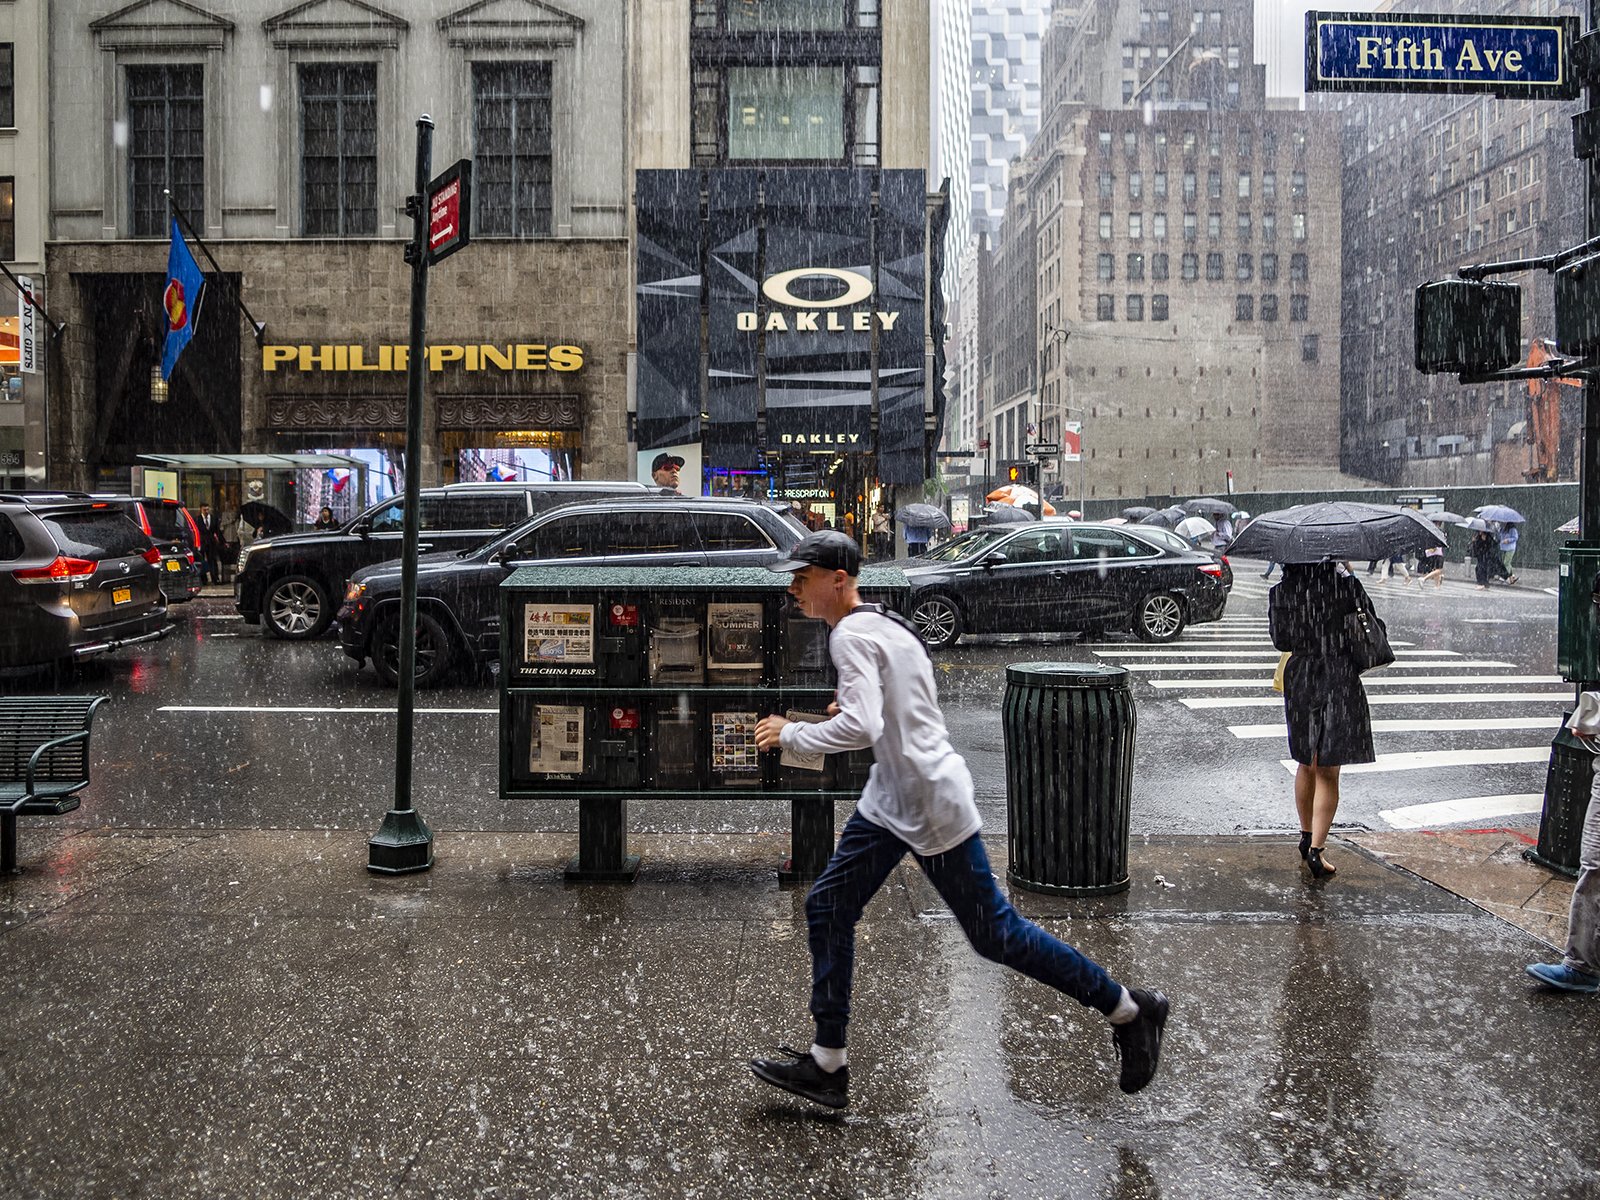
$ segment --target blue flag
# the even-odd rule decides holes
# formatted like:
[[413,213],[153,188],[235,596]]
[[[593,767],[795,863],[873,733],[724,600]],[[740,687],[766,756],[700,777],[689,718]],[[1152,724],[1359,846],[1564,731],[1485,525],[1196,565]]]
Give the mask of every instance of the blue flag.
[[204,277],[182,236],[178,222],[175,216],[171,222],[172,236],[163,304],[167,325],[162,362],[162,379],[169,379],[182,352],[193,338],[197,327]]

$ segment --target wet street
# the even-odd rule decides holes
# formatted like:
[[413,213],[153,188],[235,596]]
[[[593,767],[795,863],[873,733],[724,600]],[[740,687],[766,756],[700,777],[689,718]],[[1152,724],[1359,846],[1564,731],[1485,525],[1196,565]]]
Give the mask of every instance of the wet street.
[[[307,643],[277,642],[236,618],[231,601],[218,596],[178,608],[176,633],[169,641],[91,664],[67,688],[113,697],[95,726],[96,785],[70,820],[84,825],[373,829],[393,795],[394,693],[340,652],[333,637]],[[1536,572],[1520,587],[1478,592],[1457,565],[1442,589],[1365,579],[1398,654],[1397,663],[1366,676],[1379,761],[1345,771],[1340,824],[1382,830],[1498,820],[1538,812],[1549,742],[1571,690],[1554,673],[1554,572]],[[1153,646],[1131,639],[1083,644],[1070,637],[981,638],[935,654],[941,696],[953,742],[971,766],[990,832],[1005,822],[1005,783],[1000,711],[1006,663],[1045,660],[1099,661],[1129,670],[1139,713],[1132,824],[1136,833],[1155,835],[1289,829],[1293,821],[1281,699],[1269,686],[1277,656],[1266,635],[1266,582],[1243,560],[1224,619],[1189,629],[1174,644]],[[573,805],[497,799],[496,690],[488,678],[418,693],[415,803],[437,830],[561,831],[575,828]],[[788,806],[734,791],[669,808],[642,798],[630,808],[630,827],[642,831],[752,832],[787,829]],[[25,693],[47,680],[7,680],[6,692]]]

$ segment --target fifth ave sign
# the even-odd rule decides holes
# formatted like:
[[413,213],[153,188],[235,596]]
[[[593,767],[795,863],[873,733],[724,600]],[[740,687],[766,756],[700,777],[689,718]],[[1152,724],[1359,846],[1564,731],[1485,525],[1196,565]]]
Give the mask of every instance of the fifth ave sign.
[[1579,82],[1572,73],[1572,48],[1580,33],[1576,17],[1504,17],[1402,13],[1340,13],[1311,11],[1306,14],[1306,91],[1488,94],[1493,96],[1569,100],[1579,96]]

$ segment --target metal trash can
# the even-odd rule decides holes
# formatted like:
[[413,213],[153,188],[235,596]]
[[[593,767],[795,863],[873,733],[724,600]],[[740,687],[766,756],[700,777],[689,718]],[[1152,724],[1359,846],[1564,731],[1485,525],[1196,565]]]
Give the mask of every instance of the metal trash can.
[[1085,896],[1118,893],[1130,887],[1127,861],[1136,714],[1125,668],[1093,663],[1036,662],[1009,665],[1002,713],[1006,758],[1009,862],[1007,880],[1023,889],[1047,893]]
[[1564,727],[1571,714],[1569,710],[1563,713],[1563,726],[1552,741],[1537,845],[1523,850],[1523,858],[1575,879],[1579,871],[1582,832],[1593,783],[1594,754]]

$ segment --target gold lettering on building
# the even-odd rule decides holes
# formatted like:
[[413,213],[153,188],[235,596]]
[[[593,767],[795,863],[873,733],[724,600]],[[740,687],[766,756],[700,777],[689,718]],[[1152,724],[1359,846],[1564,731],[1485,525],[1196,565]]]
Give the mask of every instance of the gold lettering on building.
[[[453,366],[469,372],[495,370],[576,372],[584,366],[584,348],[573,345],[536,344],[442,344],[425,347],[425,362],[429,372],[438,372]],[[262,371],[296,369],[301,372],[405,372],[409,364],[409,347],[404,345],[382,345],[373,350],[358,344],[284,345],[262,345]]]

